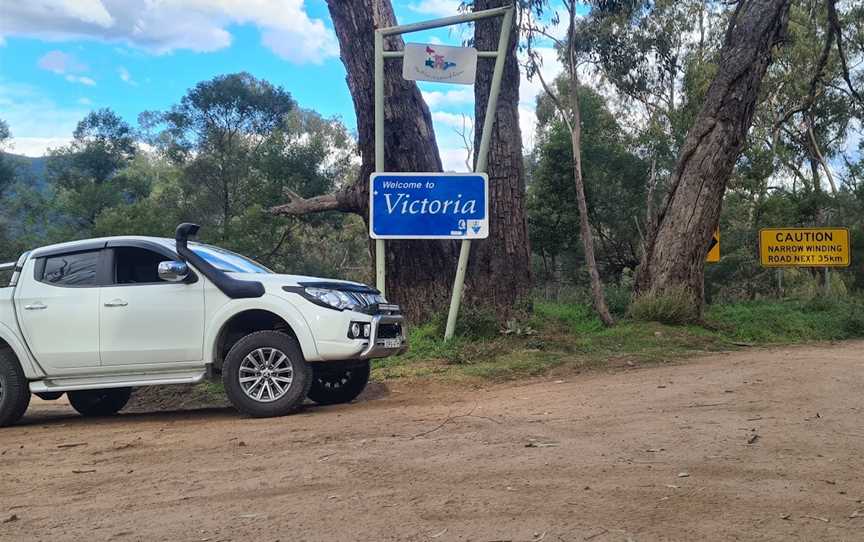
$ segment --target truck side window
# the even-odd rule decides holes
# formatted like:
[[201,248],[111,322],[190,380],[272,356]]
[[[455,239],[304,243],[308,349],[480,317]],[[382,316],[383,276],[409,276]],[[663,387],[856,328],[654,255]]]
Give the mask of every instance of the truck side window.
[[150,250],[131,247],[120,247],[114,249],[115,257],[115,284],[136,284],[163,283],[158,276],[158,263],[172,259]]
[[41,281],[47,283],[59,286],[96,286],[96,272],[99,259],[99,251],[91,251],[47,257],[45,263]]

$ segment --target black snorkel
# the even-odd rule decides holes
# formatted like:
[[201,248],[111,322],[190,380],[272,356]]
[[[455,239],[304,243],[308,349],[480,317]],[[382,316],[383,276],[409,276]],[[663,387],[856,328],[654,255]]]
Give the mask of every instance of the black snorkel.
[[228,297],[233,299],[254,298],[262,297],[265,292],[265,288],[260,282],[235,279],[223,271],[215,267],[188,247],[189,237],[195,237],[200,229],[200,225],[189,223],[182,223],[176,228],[175,237],[177,253],[184,261],[193,266],[198,270]]

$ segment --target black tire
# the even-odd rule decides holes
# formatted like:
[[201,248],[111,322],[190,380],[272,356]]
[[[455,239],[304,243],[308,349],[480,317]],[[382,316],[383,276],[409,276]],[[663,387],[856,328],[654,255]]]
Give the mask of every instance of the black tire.
[[8,426],[16,423],[25,414],[30,402],[31,396],[29,385],[17,358],[10,349],[0,349],[0,427]]
[[313,381],[308,396],[311,400],[320,405],[329,405],[347,403],[357,398],[364,390],[369,380],[371,365],[368,360],[345,363],[324,362],[313,365]]
[[[305,359],[295,337],[276,331],[259,331],[247,335],[238,341],[229,351],[222,368],[222,375],[224,387],[229,400],[239,412],[254,417],[274,417],[287,415],[298,409],[307,395],[312,381],[312,371]],[[245,379],[253,378],[241,383],[241,370]],[[284,353],[284,359],[273,351]],[[279,389],[280,382],[287,387]],[[285,382],[290,376],[290,382]]]
[[38,393],[35,393],[36,396],[45,401],[55,401],[61,398],[64,394],[64,392],[42,392]]
[[127,405],[131,395],[132,388],[112,388],[106,389],[71,391],[67,394],[70,403],[75,410],[83,416],[88,417],[101,417],[114,415]]

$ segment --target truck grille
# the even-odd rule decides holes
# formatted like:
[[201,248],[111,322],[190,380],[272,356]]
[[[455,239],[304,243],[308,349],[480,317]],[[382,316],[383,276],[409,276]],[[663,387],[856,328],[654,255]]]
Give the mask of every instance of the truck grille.
[[362,292],[344,292],[348,295],[354,299],[361,307],[366,308],[371,306],[377,303],[381,303],[381,295]]
[[400,324],[394,324],[379,324],[378,329],[377,337],[382,339],[395,338],[400,338],[402,335],[402,329]]

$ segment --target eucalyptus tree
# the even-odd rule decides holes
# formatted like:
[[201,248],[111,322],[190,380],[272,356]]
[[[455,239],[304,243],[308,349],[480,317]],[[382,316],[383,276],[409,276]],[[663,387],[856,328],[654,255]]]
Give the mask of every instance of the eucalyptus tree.
[[717,227],[726,186],[741,152],[756,109],[761,83],[771,61],[774,49],[786,34],[790,0],[751,0],[738,3],[730,20],[719,56],[717,71],[706,93],[704,100],[681,148],[665,199],[659,210],[657,226],[648,241],[637,276],[637,294],[666,295],[675,293],[682,295],[692,303],[692,319],[701,318],[704,299],[703,277],[706,254],[714,231]]
[[[586,267],[589,275],[593,306],[598,315],[606,326],[614,324],[614,320],[609,310],[595,254],[594,235],[590,221],[583,174],[581,109],[579,92],[580,82],[580,66],[584,59],[577,47],[577,20],[581,18],[579,12],[581,5],[574,0],[563,0],[562,7],[566,30],[563,38],[557,37],[532,19],[533,14],[541,15],[544,5],[540,3],[523,11],[524,19],[522,28],[526,38],[528,75],[538,78],[545,93],[557,112],[557,116],[566,127],[570,137],[573,180],[579,219],[579,228]],[[542,72],[542,58],[534,47],[539,39],[551,40],[564,68],[564,84],[557,88],[553,82],[547,81]],[[560,15],[556,13],[552,19],[560,21]]]
[[58,214],[58,220],[68,225],[72,235],[86,235],[90,233],[100,214],[104,210],[123,203],[130,203],[146,196],[149,189],[136,178],[121,174],[140,152],[133,128],[112,110],[106,108],[91,112],[77,124],[71,144],[50,152],[47,164],[48,179],[55,193],[54,212]]
[[188,186],[184,190],[194,197],[194,205],[206,211],[202,216],[203,224],[219,232],[218,241],[228,240],[232,234],[233,222],[245,212],[255,199],[255,195],[268,180],[259,166],[274,138],[287,129],[288,115],[298,107],[290,94],[282,88],[246,73],[236,73],[218,76],[210,80],[201,82],[187,92],[180,102],[159,117],[166,127],[161,138],[165,155],[184,170],[182,181]]
[[[595,90],[583,85],[579,90],[583,159],[582,166],[589,217],[597,243],[598,268],[605,281],[618,280],[627,269],[634,270],[639,262],[640,229],[635,219],[644,212],[646,187],[650,169],[648,161],[634,154],[634,143],[608,106],[608,100]],[[584,261],[577,237],[572,234],[579,229],[579,213],[573,188],[573,165],[571,135],[549,97],[541,95],[537,106],[538,128],[537,141],[534,153],[536,164],[529,187],[529,220],[532,248],[543,259],[547,274],[557,283],[566,275],[576,275],[573,268],[561,269],[562,261]],[[554,83],[562,94],[567,94],[565,77],[558,77]]]

